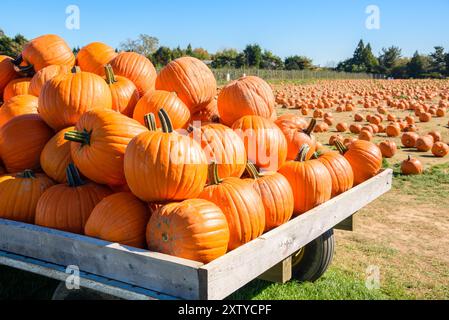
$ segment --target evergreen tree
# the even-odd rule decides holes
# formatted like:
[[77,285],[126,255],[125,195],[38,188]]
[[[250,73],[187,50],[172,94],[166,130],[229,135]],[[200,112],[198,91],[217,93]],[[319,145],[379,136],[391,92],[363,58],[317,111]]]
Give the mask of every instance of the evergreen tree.
[[398,47],[392,46],[387,49],[383,48],[381,54],[378,59],[379,61],[379,71],[388,75],[391,75],[392,68],[397,64],[400,59],[402,55],[401,49]]
[[431,72],[437,73],[441,74],[439,75],[445,74],[446,68],[446,55],[444,51],[444,48],[440,46],[438,46],[434,47],[435,51],[434,52],[430,54],[430,62]]
[[260,68],[260,67],[262,60],[262,50],[260,46],[256,44],[252,45],[247,45],[243,53],[245,57],[245,61],[246,59],[245,65],[249,67]]
[[362,64],[365,68],[367,72],[372,73],[374,73],[378,71],[379,63],[377,59],[372,52],[372,49],[370,44],[368,43],[366,47],[363,49],[362,54]]
[[407,72],[409,77],[416,78],[421,78],[429,71],[430,67],[430,65],[429,58],[423,55],[421,55],[416,51],[409,63],[407,65]]

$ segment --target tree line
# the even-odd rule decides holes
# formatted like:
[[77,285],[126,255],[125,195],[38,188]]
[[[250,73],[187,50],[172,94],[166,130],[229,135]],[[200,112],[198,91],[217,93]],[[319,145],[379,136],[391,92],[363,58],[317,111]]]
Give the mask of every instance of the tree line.
[[[202,47],[194,48],[189,44],[186,48],[161,46],[158,38],[143,34],[136,39],[128,39],[120,44],[118,50],[138,52],[148,57],[158,67],[164,66],[173,60],[183,56],[191,56],[207,62],[214,68],[250,68],[280,70],[297,70],[318,69],[310,58],[304,56],[296,55],[283,59],[268,50],[263,50],[260,45],[256,44],[247,45],[244,50],[240,51],[233,49],[225,49],[212,54]],[[435,47],[433,52],[427,55],[416,52],[411,58],[404,57],[400,48],[395,46],[383,49],[379,55],[375,56],[369,43],[365,45],[364,41],[360,40],[352,57],[339,63],[334,70],[355,73],[368,73],[383,74],[389,77],[398,78],[444,78],[449,76],[449,53],[446,53],[444,48],[440,46]],[[0,28],[0,54],[15,57],[21,52],[23,46],[28,41],[23,35],[19,34],[13,37],[8,37]],[[79,52],[79,47],[73,49],[75,53]]]

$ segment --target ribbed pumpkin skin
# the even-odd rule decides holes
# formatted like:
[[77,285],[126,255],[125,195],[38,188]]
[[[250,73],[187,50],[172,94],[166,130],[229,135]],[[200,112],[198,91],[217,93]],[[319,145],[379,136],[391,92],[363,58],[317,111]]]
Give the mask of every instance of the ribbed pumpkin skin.
[[213,184],[206,187],[199,197],[214,203],[222,210],[228,222],[230,233],[230,237],[228,249],[233,250],[259,237],[265,231],[265,212],[264,208],[261,204],[262,200],[257,192],[253,187],[253,183],[246,180],[230,177],[222,180],[222,182],[216,185]]
[[0,130],[0,154],[6,169],[9,172],[20,172],[28,169],[32,170],[40,168],[40,155],[47,142],[51,139],[54,133],[42,120],[38,114],[28,114],[15,117],[2,126]]
[[353,170],[354,176],[354,185],[356,186],[373,177],[378,173],[381,168],[382,164],[382,154],[379,148],[374,144],[370,142],[361,140],[357,140],[349,145],[349,149],[344,155],[350,164]]
[[105,72],[104,67],[107,64],[118,55],[115,51],[115,49],[103,43],[99,42],[93,42],[83,47],[78,53],[76,58],[77,64],[83,71],[92,73],[96,74],[100,76],[105,76]]
[[207,177],[207,162],[206,157],[199,144],[188,137],[174,133],[152,132],[146,132],[134,138],[129,144],[126,150],[124,164],[126,180],[131,191],[139,198],[144,201],[151,202],[156,202],[179,201],[191,198],[196,198],[203,189],[206,183]]
[[307,155],[307,159],[310,159],[316,151],[316,137],[312,134],[309,135],[303,131],[307,128],[307,123],[304,125],[301,121],[296,119],[291,120],[287,120],[277,121],[276,123],[280,128],[284,135],[286,139],[288,148],[287,156],[287,160],[294,160],[298,154],[301,147],[305,144],[309,145],[310,149]]
[[354,181],[354,174],[351,166],[349,162],[341,155],[337,152],[326,152],[317,159],[325,165],[329,172],[331,176],[332,180],[332,197],[334,197],[345,192],[349,190],[353,187]]
[[212,101],[208,103],[201,107],[201,110],[197,112],[191,116],[191,121],[199,121],[208,123],[211,122],[219,122],[219,116],[217,104],[217,100],[213,99]]
[[107,187],[96,184],[92,182],[88,182],[80,187],[71,187],[65,184],[56,185],[48,189],[40,198],[37,205],[36,212],[35,224],[40,226],[78,234],[83,234],[85,225],[93,210],[99,202],[112,193]]
[[[144,124],[144,116],[150,113],[157,114],[162,107],[168,114],[174,129],[179,129],[185,127],[190,118],[190,112],[189,110],[182,100],[180,100],[176,94],[177,93],[159,90],[155,90],[147,93],[139,100],[134,110],[133,118],[143,124]],[[156,117],[156,126],[161,127],[160,119]]]
[[35,174],[33,178],[22,177],[16,174],[12,175],[5,175],[0,177],[0,205],[0,218],[27,223],[34,223],[36,207],[39,199],[46,189],[47,189],[54,185],[54,182],[44,174]]
[[30,93],[29,89],[30,85],[31,78],[20,78],[12,80],[8,83],[4,90],[3,95],[3,101],[6,102],[10,99],[16,96],[21,95],[26,95]]
[[133,82],[136,86],[139,92],[139,96],[144,96],[149,90],[154,90],[157,74],[156,70],[150,60],[142,55],[132,52],[120,52],[110,63],[116,75],[125,77]]
[[136,121],[111,110],[95,110],[87,112],[83,115],[75,126],[75,130],[79,132],[91,132],[90,137],[90,144],[84,145],[77,142],[71,142],[71,155],[74,162],[82,174],[91,180],[97,183],[118,186],[126,184],[123,166],[124,156],[126,148],[131,139],[148,130]]
[[0,127],[4,125],[8,121],[16,116],[24,114],[37,114],[38,104],[38,98],[34,96],[30,95],[20,95],[14,97],[10,99],[1,106],[0,111]]
[[245,116],[234,123],[232,127],[234,129],[244,142],[245,147],[248,156],[248,160],[255,164],[259,168],[263,171],[277,171],[285,163],[287,155],[287,144],[285,136],[279,128],[272,121],[259,116]]
[[112,99],[112,109],[121,113],[129,117],[133,116],[134,109],[140,98],[140,96],[137,88],[132,81],[124,77],[116,76],[115,78],[117,82],[108,85],[111,91]]
[[230,128],[220,124],[205,124],[198,130],[194,130],[191,134],[192,139],[200,143],[210,165],[214,161],[218,167],[218,173],[221,178],[234,177],[240,178],[245,170],[246,162],[246,152],[244,144],[240,137]]
[[103,199],[93,210],[85,226],[85,235],[111,242],[144,249],[146,246],[146,227],[150,218],[150,211],[146,204],[139,200],[130,193],[123,192],[114,194]]
[[13,59],[9,57],[4,55],[0,55],[0,96],[3,97],[3,92],[8,83],[10,82],[18,76],[14,69],[13,62],[12,64]]
[[103,110],[112,108],[112,98],[110,90],[104,79],[94,74],[85,72],[76,72],[54,78],[46,83],[42,89],[39,99],[39,112],[46,123],[56,130],[61,130],[67,127],[75,125],[78,121],[82,114],[90,110]]
[[284,166],[280,168],[279,173],[286,177],[289,182],[294,194],[294,215],[300,215],[318,206],[331,199],[332,189],[332,179],[330,174],[325,165],[317,160],[309,160],[304,162],[292,161],[288,161]]
[[279,173],[269,173],[271,174],[266,174],[255,180],[250,180],[253,184],[254,189],[258,192],[261,197],[264,209],[265,209],[265,233],[279,226],[284,224],[290,220],[293,214],[294,208],[294,198],[292,189],[287,179]]
[[69,67],[73,67],[75,63],[75,57],[72,50],[62,38],[56,35],[44,35],[34,39],[24,46],[22,53],[23,60],[28,64],[34,66],[34,70],[37,72],[50,65],[66,65]]
[[65,65],[52,65],[47,67],[46,67],[41,70],[35,74],[31,80],[29,90],[30,94],[35,95],[33,96],[39,97],[42,88],[45,83],[59,75],[66,74],[70,73],[70,67]]
[[254,115],[263,117],[267,119],[271,119],[274,110],[275,102],[275,98],[270,86],[263,80],[257,77],[252,76],[244,77],[232,82],[222,89],[218,97],[218,109],[221,121],[230,127],[232,124],[243,116]]
[[227,252],[229,237],[229,230],[226,218],[220,208],[208,201],[197,199],[191,199],[180,203],[172,203],[162,207],[153,214],[149,221],[146,234],[149,250],[158,252],[182,258],[204,263],[208,263],[218,258]]
[[70,141],[64,140],[64,134],[69,131],[74,130],[75,127],[70,127],[60,131],[55,135],[51,139],[45,146],[41,153],[40,158],[40,163],[43,170],[48,176],[59,183],[63,183],[67,182],[66,171],[67,166],[72,162],[71,154]]
[[217,84],[214,76],[211,70],[201,61],[192,57],[182,57],[171,62],[161,70],[156,80],[156,89],[172,92],[176,92],[178,96],[187,106],[192,114],[198,112],[216,97],[217,88]]

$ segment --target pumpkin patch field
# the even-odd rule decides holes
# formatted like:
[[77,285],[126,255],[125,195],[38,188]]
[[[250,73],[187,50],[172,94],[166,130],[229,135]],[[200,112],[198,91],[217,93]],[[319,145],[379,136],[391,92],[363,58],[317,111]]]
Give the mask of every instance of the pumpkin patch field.
[[[447,297],[448,276],[436,290],[418,288],[411,293],[391,270],[400,267],[400,252],[412,255],[416,247],[404,247],[416,230],[410,221],[419,220],[423,229],[412,242],[425,239],[425,257],[435,256],[442,269],[417,265],[424,272],[447,273],[444,239],[438,247],[435,237],[449,228],[447,196],[441,196],[447,188],[449,149],[449,82],[440,80],[345,80],[321,81],[304,85],[270,84],[256,76],[245,76],[219,87],[209,66],[196,58],[184,57],[173,60],[157,72],[151,61],[135,52],[117,52],[107,44],[95,42],[81,48],[76,57],[61,36],[44,35],[28,42],[19,57],[0,56],[0,231],[0,251],[15,248],[30,252],[57,250],[52,263],[75,261],[116,259],[107,267],[91,267],[87,272],[110,276],[123,264],[131,285],[139,285],[139,271],[133,270],[133,263],[147,257],[154,273],[141,281],[159,281],[154,291],[190,298],[221,298],[223,293],[210,286],[207,297],[195,292],[197,283],[189,283],[190,277],[203,281],[196,271],[207,268],[210,283],[221,282],[225,293],[234,292],[222,274],[220,261],[247,263],[240,253],[257,254],[267,249],[267,257],[252,266],[265,265],[255,277],[272,280],[266,271],[280,264],[288,264],[296,282],[268,287],[258,280],[236,293],[247,298],[282,298],[275,291],[292,290],[285,298],[297,298],[294,290],[306,290],[302,282],[330,283],[349,278],[348,271],[357,272],[352,281],[365,293],[360,275],[371,265],[377,266],[389,281],[363,298],[395,298],[409,295]],[[353,226],[352,214],[361,209],[355,218],[355,231],[360,223],[363,233],[335,233],[342,246],[336,254],[337,264],[325,273],[333,257],[334,227],[347,220]],[[42,240],[41,244],[52,244],[41,250],[31,243],[25,248],[7,237],[7,233]],[[312,270],[311,243],[327,253],[318,270]],[[282,254],[310,233],[311,239],[279,261],[269,261],[268,257]],[[309,222],[310,228],[279,243],[269,242],[291,232],[289,227],[305,228]],[[177,270],[169,284],[156,277],[166,269]],[[392,245],[369,246],[391,238]],[[392,168],[395,176],[393,191],[379,198],[391,188]],[[429,275],[422,282],[430,286],[436,284]],[[85,257],[76,256],[71,250],[84,253]],[[236,282],[240,276],[225,275]],[[61,248],[51,239],[61,239]],[[440,208],[435,208],[435,200],[441,201]],[[414,264],[425,263],[415,257]],[[331,246],[317,244],[319,239]],[[423,217],[420,205],[427,210]]]

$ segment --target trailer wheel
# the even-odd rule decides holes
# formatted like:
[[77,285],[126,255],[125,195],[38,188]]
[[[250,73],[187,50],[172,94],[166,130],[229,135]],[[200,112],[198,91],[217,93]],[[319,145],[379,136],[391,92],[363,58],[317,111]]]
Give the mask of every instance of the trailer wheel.
[[320,278],[326,271],[332,262],[335,244],[333,229],[331,229],[325,233],[301,249],[292,256],[292,278],[302,282],[313,282]]

